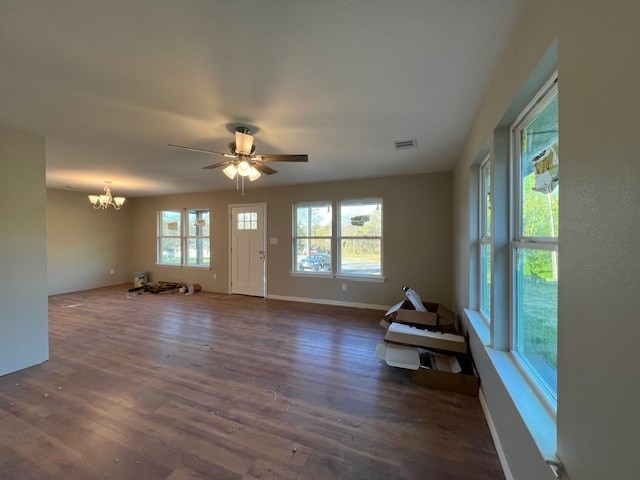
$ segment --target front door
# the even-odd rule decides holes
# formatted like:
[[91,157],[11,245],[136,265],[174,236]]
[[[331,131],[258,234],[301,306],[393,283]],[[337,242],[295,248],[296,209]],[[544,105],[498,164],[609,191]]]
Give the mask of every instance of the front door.
[[264,297],[266,292],[265,286],[266,282],[265,274],[266,254],[265,204],[250,204],[252,205],[231,206],[231,250],[230,254],[231,260],[231,293]]

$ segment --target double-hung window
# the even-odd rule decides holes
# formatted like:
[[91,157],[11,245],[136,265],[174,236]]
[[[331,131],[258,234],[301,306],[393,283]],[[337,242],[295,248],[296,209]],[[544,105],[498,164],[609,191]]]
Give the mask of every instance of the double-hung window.
[[186,236],[185,240],[186,246],[186,266],[210,267],[210,214],[208,209],[189,209],[185,211],[185,219],[187,223],[185,227]]
[[514,234],[511,244],[512,266],[512,352],[530,376],[554,402],[557,397],[557,352],[558,256],[559,154],[557,77],[550,80],[540,94],[515,123],[512,129],[513,167]]
[[322,203],[302,203],[294,205],[294,236],[293,241],[294,245],[293,272],[326,273],[332,272],[332,244],[333,222],[332,205],[329,201]]
[[491,201],[491,167],[490,158],[488,155],[480,165],[479,206],[479,256],[480,260],[479,279],[479,309],[486,321],[490,321],[491,317],[491,299],[492,291],[491,287],[492,269],[492,242],[491,238],[492,230]]
[[338,245],[339,260],[338,265],[338,274],[342,275],[366,277],[382,277],[382,199],[373,199],[371,200],[344,200],[339,203],[338,216],[339,220]]
[[158,213],[158,254],[157,258],[158,264],[167,265],[182,265],[182,214],[180,210],[165,210]]
[[157,261],[158,265],[200,267],[210,267],[210,213],[208,209],[183,209],[181,210],[162,210],[158,212]]

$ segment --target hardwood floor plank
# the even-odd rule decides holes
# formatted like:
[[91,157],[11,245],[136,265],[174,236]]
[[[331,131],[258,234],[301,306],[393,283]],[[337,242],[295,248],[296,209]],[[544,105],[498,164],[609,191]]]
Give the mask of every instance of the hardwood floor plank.
[[299,473],[292,471],[280,466],[273,465],[262,459],[258,459],[247,473],[241,480],[296,480],[301,478]]
[[13,415],[8,415],[0,419],[0,431],[4,432],[0,437],[0,445],[13,451],[18,455],[24,458],[29,458],[31,463],[50,475],[56,474],[62,466],[72,463],[81,458],[81,454],[65,445],[62,441],[47,434],[44,430],[34,427]]
[[0,378],[0,479],[54,480],[97,479],[129,480],[274,479],[432,479],[483,480],[504,478],[477,398],[411,385],[409,372],[386,366],[374,358],[375,345],[385,332],[377,325],[381,314],[377,311],[200,292],[195,295],[129,295],[125,285],[49,297],[50,361]]

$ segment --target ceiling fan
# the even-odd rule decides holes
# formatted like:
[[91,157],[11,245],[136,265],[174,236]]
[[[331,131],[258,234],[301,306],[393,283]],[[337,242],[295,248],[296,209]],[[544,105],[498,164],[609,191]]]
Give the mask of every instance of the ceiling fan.
[[304,154],[256,154],[256,146],[253,142],[254,138],[250,133],[249,127],[240,126],[235,129],[235,141],[228,144],[229,148],[229,153],[220,152],[172,144],[167,144],[168,147],[184,149],[197,152],[223,156],[228,159],[202,168],[207,169],[213,169],[224,166],[223,173],[231,179],[236,178],[239,190],[239,179],[242,178],[242,188],[244,194],[244,178],[248,177],[251,182],[260,177],[262,173],[270,175],[278,172],[276,170],[266,165],[265,162],[308,162],[308,155]]

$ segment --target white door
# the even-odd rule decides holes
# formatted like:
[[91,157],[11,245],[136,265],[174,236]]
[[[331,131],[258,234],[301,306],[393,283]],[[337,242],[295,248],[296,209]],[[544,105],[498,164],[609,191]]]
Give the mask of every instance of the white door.
[[251,204],[253,205],[231,206],[231,250],[230,254],[231,260],[231,293],[265,297],[266,234],[265,223],[265,214],[266,206],[262,204]]

